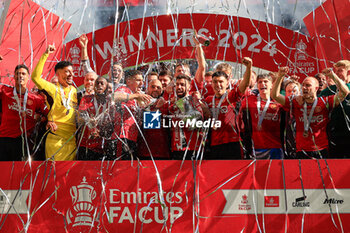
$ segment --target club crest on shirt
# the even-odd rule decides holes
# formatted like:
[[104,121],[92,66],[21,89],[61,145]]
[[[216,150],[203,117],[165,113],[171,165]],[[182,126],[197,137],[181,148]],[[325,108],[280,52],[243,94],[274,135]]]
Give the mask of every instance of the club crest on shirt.
[[277,104],[270,104],[270,108],[272,109],[276,109],[277,108]]
[[27,103],[29,105],[33,105],[33,101],[32,100],[28,100]]
[[322,108],[320,106],[316,106],[315,111],[317,113],[321,112]]
[[229,111],[228,110],[227,106],[222,106],[220,110],[221,113],[225,114]]

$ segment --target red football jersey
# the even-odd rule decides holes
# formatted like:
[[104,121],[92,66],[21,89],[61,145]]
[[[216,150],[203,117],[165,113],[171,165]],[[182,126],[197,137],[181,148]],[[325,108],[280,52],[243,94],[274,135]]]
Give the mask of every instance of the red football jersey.
[[[221,122],[221,127],[216,129],[212,129],[211,134],[211,145],[213,146],[233,142],[238,142],[240,138],[238,128],[236,124],[237,120],[236,117],[235,109],[237,101],[239,101],[241,96],[242,96],[239,90],[237,85],[235,85],[232,90],[229,91],[227,95],[223,100],[220,106],[220,109],[218,114],[218,118]],[[208,105],[212,112],[216,110],[212,108],[218,108],[219,103],[220,105],[221,98],[217,98],[213,95],[206,98],[205,101]],[[213,106],[213,97],[215,102],[215,106]]]
[[[140,135],[139,137],[138,146],[138,154],[141,156],[145,157],[149,157],[151,156],[150,152],[151,152],[153,157],[156,158],[163,158],[167,159],[170,158],[169,139],[168,135],[169,133],[169,129],[166,129],[161,126],[160,129],[143,129],[143,134],[144,138],[143,139]],[[167,114],[168,108],[168,104],[165,104],[159,109],[156,108],[156,103],[155,103],[146,110],[150,111],[155,112],[158,110],[162,115]],[[149,149],[147,147],[148,145]]]
[[[140,113],[136,100],[130,100],[126,103],[122,103],[122,112],[123,110],[122,117],[123,117],[122,122],[116,122],[120,124],[122,123],[122,126],[121,131],[119,137],[128,139],[132,141],[137,142],[138,134],[139,134],[139,130],[137,126],[138,122],[135,122],[141,119],[139,115]],[[132,91],[126,86],[122,86],[117,89],[117,91],[122,92],[128,94],[132,94]]]
[[[296,121],[296,147],[297,151],[316,151],[328,148],[328,139],[326,129],[327,125],[329,121],[329,113],[333,108],[334,98],[334,94],[333,96],[323,97],[318,97],[318,101],[313,113],[309,129],[307,135],[304,135],[304,118],[303,114],[304,110],[304,106],[299,104],[295,99],[290,100],[288,97],[285,97],[285,104],[284,108],[286,111],[290,111],[290,107],[292,107],[292,113]],[[312,108],[312,104],[307,104],[307,115],[308,117]]]
[[[171,126],[172,134],[171,143],[172,151],[185,151],[188,147],[188,150],[198,150],[200,145],[202,141],[202,133],[197,129],[190,129],[186,127],[181,127],[177,126]],[[186,97],[182,98],[187,105],[189,107],[201,115],[203,119],[203,113],[199,102],[194,99],[191,95]],[[183,119],[178,117],[180,115],[186,115],[186,113],[182,113],[176,103],[170,105],[169,110],[170,115],[174,116],[174,118],[171,118],[171,122],[175,122],[176,125]]]
[[[96,127],[89,128],[87,124],[84,128],[84,134],[79,142],[79,146],[85,147],[91,150],[99,153],[103,153],[103,143],[104,141],[101,135],[106,132],[107,128],[111,126],[113,122],[114,113],[108,99],[104,105],[95,104],[95,100],[94,95],[88,95],[83,97],[81,101],[79,106],[79,110],[80,114],[87,114],[91,118],[96,118],[97,120]],[[95,137],[91,134],[97,128],[99,131],[99,136]],[[96,105],[99,111],[96,115]]]
[[24,111],[24,106],[25,94],[21,95],[17,94],[21,107],[20,107],[14,94],[14,88],[12,87],[2,86],[0,89],[0,98],[2,102],[2,119],[0,127],[0,137],[6,137],[15,138],[20,136],[24,131],[28,131],[32,130],[35,126],[37,122],[34,117],[36,112],[39,112],[46,115],[48,112],[43,97],[34,93],[28,92],[27,95],[27,100],[25,108],[25,121],[23,116],[20,117],[19,111]]
[[201,93],[203,89],[204,85],[204,83],[202,82],[198,82],[193,78],[191,81],[190,85],[190,89],[189,93],[191,94],[192,92],[199,91]]
[[168,92],[164,91],[162,96],[167,103],[169,103],[175,96],[174,92],[173,92],[169,94]]
[[214,90],[212,86],[212,85],[205,84],[203,89],[202,91],[202,95],[205,100],[208,96],[211,96],[215,94]]
[[[252,138],[254,149],[264,149],[281,148],[280,131],[280,118],[281,105],[271,99],[270,104],[263,119],[260,127],[258,127],[259,113],[257,105],[258,101],[258,97],[254,95],[250,95],[242,100],[241,111],[245,111],[248,107],[251,122],[252,134]],[[261,104],[260,109],[262,113],[267,101],[261,100]]]

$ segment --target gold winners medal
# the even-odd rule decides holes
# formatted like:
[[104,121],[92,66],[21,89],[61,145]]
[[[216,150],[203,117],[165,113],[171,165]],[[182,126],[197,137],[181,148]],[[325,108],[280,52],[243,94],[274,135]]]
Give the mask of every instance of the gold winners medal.
[[306,131],[304,131],[303,135],[305,138],[308,137],[308,132]]
[[26,112],[24,111],[22,111],[21,114],[23,118],[26,117]]

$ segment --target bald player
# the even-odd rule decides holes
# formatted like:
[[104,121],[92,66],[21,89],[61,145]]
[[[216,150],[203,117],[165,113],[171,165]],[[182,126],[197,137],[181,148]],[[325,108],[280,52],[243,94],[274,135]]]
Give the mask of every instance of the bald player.
[[317,92],[319,87],[318,80],[313,77],[306,77],[302,83],[302,91],[301,95],[290,98],[282,96],[280,93],[281,84],[285,75],[289,72],[289,67],[281,67],[279,70],[276,81],[273,86],[271,96],[284,107],[285,111],[290,111],[295,118],[296,122],[296,144],[297,158],[328,158],[328,140],[326,130],[327,124],[329,120],[329,112],[336,106],[348,95],[349,91],[348,87],[345,84],[332,70],[328,69],[324,73],[335,82],[339,90],[339,91],[336,95],[325,97],[317,97]]

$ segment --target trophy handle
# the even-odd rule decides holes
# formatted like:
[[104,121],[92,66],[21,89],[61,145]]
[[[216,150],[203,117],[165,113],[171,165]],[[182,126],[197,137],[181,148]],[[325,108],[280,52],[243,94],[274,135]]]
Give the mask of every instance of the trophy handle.
[[71,218],[72,217],[73,217],[70,208],[67,212],[66,217],[67,223],[70,224],[72,223]]
[[93,191],[92,193],[91,200],[95,199],[96,195],[96,191]]
[[71,187],[70,192],[70,194],[72,198],[72,202],[75,203],[76,202],[78,193],[77,190],[76,186],[72,186],[74,187]]

